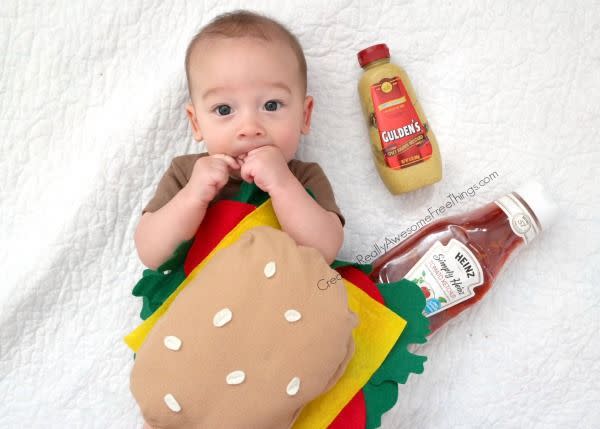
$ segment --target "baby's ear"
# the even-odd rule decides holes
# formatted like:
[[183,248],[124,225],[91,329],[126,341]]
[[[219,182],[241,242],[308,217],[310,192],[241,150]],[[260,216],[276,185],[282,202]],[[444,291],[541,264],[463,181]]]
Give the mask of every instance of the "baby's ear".
[[304,103],[303,116],[303,122],[301,130],[301,134],[309,134],[310,128],[311,116],[314,104],[314,100],[312,96],[306,96]]
[[201,133],[193,104],[191,102],[186,105],[186,112],[191,125],[193,134],[196,141],[201,141],[203,138]]

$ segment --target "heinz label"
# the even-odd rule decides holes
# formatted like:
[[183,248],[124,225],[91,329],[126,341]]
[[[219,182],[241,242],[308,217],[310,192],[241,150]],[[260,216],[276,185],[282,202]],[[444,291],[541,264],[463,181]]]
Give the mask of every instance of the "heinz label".
[[385,161],[387,166],[395,169],[408,167],[432,157],[432,147],[428,137],[426,128],[419,118],[408,93],[399,77],[385,78],[378,83],[371,86],[371,96],[374,108],[374,114],[382,146]]
[[436,241],[430,248],[404,277],[416,283],[421,289],[426,299],[426,304],[423,314],[429,317],[468,299],[475,295],[473,289],[484,283],[484,276],[480,263],[469,249],[462,243],[455,239],[451,239],[445,247],[440,241]]

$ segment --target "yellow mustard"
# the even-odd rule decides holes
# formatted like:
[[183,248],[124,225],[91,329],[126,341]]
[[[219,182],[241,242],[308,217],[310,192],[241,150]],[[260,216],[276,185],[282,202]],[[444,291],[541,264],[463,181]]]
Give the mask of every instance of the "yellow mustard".
[[390,62],[389,50],[386,44],[377,44],[362,50],[357,54],[359,63],[364,71],[358,85],[362,108],[369,131],[372,151],[376,167],[384,183],[392,194],[406,193],[439,181],[442,177],[441,159],[438,144],[421,107],[406,72],[398,66]]

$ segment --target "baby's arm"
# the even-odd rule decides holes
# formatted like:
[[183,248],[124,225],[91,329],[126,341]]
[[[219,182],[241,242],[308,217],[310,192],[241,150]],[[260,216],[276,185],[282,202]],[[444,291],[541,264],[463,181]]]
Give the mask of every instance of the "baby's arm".
[[293,237],[298,244],[313,247],[320,251],[329,265],[334,261],[342,245],[344,236],[342,224],[336,213],[324,209],[308,194],[300,182],[292,175],[289,181],[283,182],[272,190],[270,194],[273,206],[283,230]]
[[298,244],[315,248],[321,252],[328,264],[333,262],[343,242],[343,230],[341,221],[336,214],[321,207],[306,191],[303,186],[290,170],[280,149],[273,146],[263,146],[249,152],[243,160],[240,173],[243,179],[249,182],[254,181],[258,187],[270,195],[273,207],[283,231],[287,232]]
[[196,161],[189,181],[168,203],[153,213],[144,213],[137,227],[134,238],[139,257],[143,264],[152,269],[156,269],[168,259],[182,242],[189,240],[193,237],[205,215],[208,205],[214,198],[219,191],[228,181],[230,169],[239,169],[239,164],[230,156],[219,154],[200,158]]
[[165,205],[154,213],[144,213],[137,227],[134,238],[139,257],[142,263],[149,268],[155,270],[170,257],[179,244],[192,238],[204,217],[207,206],[190,197],[189,190],[184,187]]

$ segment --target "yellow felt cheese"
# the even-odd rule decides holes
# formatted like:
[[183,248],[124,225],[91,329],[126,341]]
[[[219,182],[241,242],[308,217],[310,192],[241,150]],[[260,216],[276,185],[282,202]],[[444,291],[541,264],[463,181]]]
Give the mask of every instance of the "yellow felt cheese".
[[406,321],[383,305],[373,299],[361,289],[352,283],[344,280],[348,294],[349,307],[359,317],[359,324],[352,333],[355,343],[355,352],[346,369],[344,374],[334,387],[305,406],[292,429],[314,429],[325,428],[329,426],[346,405],[367,382],[383,362],[400,336],[406,325]]

